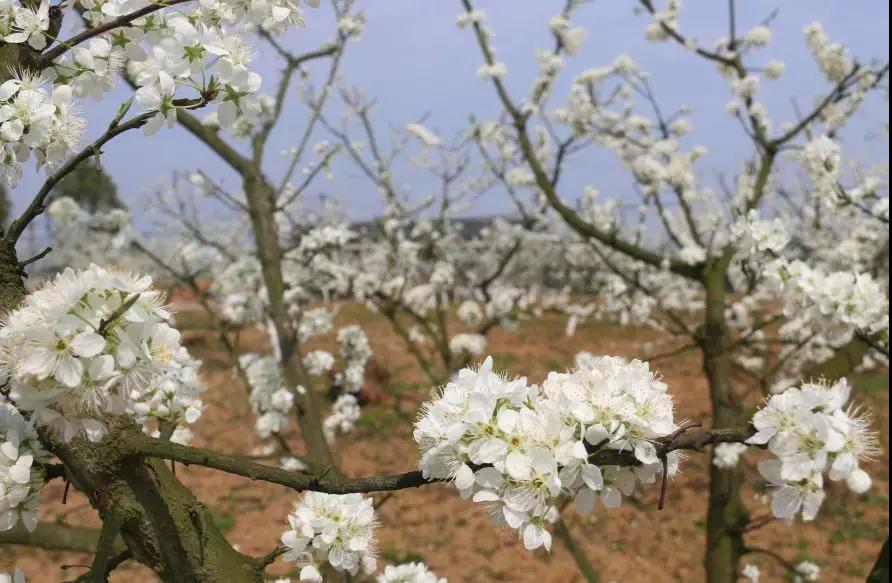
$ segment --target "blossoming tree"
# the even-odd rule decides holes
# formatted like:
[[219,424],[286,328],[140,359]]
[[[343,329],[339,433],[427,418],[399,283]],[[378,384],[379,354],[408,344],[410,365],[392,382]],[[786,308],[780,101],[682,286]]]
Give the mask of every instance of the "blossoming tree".
[[[889,65],[866,65],[851,57],[843,46],[830,42],[819,23],[805,29],[805,40],[829,87],[801,117],[775,126],[765,106],[758,99],[760,83],[781,77],[784,63],[759,57],[773,36],[765,23],[746,31],[738,30],[734,2],[729,3],[729,29],[710,48],[686,34],[680,23],[681,2],[639,2],[639,10],[649,17],[645,36],[713,64],[732,90],[726,113],[740,120],[742,135],[754,154],[740,168],[736,185],[723,200],[696,173],[695,164],[707,154],[704,148],[683,149],[681,138],[691,130],[686,110],[668,114],[661,106],[647,74],[626,54],[606,66],[586,70],[574,77],[567,100],[557,107],[550,106],[556,78],[585,38],[585,30],[571,23],[583,3],[571,1],[549,23],[554,48],[538,51],[539,73],[525,97],[514,99],[503,82],[508,68],[497,59],[483,12],[464,0],[457,25],[469,28],[484,60],[478,76],[490,81],[503,110],[501,119],[479,125],[480,144],[528,176],[529,188],[587,242],[591,254],[601,260],[613,285],[605,286],[597,303],[670,332],[683,343],[674,350],[700,350],[709,387],[715,427],[745,423],[747,395],[733,380],[740,373],[761,394],[776,393],[798,383],[797,378],[839,378],[866,359],[886,362],[888,351],[888,261],[888,195],[882,193],[881,178],[844,157],[838,134],[870,92],[883,85]],[[709,581],[735,581],[740,558],[747,550],[743,535],[751,519],[739,493],[743,477],[732,449],[714,448],[707,527],[706,565]],[[567,164],[587,151],[586,145],[611,151],[630,173],[631,182],[640,199],[639,221],[624,225],[615,200],[600,197],[595,186],[587,187],[580,209],[566,202],[560,179]],[[805,518],[812,518],[823,494],[821,474],[812,466],[790,474],[765,465],[762,474],[782,488],[775,491],[774,514],[793,517],[805,501]],[[782,164],[797,165],[806,173],[806,184],[790,183]],[[855,491],[867,486],[860,474],[845,474]],[[860,455],[870,455],[871,445],[857,439]],[[761,431],[755,442],[766,443]]]
[[[505,111],[502,120],[479,123],[471,133],[484,178],[469,189],[501,185],[519,208],[521,228],[496,224],[475,243],[490,248],[472,265],[458,258],[448,207],[459,199],[446,189],[437,222],[416,218],[395,195],[385,157],[373,149],[370,163],[352,139],[322,114],[346,46],[362,29],[351,1],[333,2],[339,28],[332,43],[298,56],[284,49],[276,37],[304,18],[291,0],[205,1],[82,0],[69,13],[44,1],[0,4],[1,55],[12,74],[0,84],[0,136],[4,179],[14,185],[31,155],[49,177],[0,239],[0,532],[52,532],[36,518],[43,484],[59,478],[84,493],[102,521],[92,563],[79,580],[103,582],[122,561],[137,560],[166,581],[263,581],[266,568],[278,559],[296,563],[302,581],[376,574],[375,510],[368,494],[448,483],[519,535],[526,549],[551,548],[552,530],[569,546],[587,580],[598,580],[559,518],[570,502],[579,512],[616,507],[640,485],[660,482],[660,505],[683,452],[713,447],[705,562],[711,583],[759,575],[741,564],[749,518],[738,492],[743,473],[735,461],[748,446],[768,450],[758,469],[772,487],[772,516],[789,521],[815,519],[829,479],[862,493],[872,481],[859,464],[877,450],[868,416],[852,406],[846,366],[884,360],[888,352],[887,292],[879,281],[887,271],[888,199],[870,173],[844,171],[837,133],[864,97],[884,81],[887,68],[860,66],[815,26],[806,31],[809,44],[832,86],[811,112],[775,132],[756,97],[759,83],[747,58],[771,39],[767,26],[738,37],[732,1],[730,35],[709,51],[681,34],[678,1],[660,10],[643,0],[650,39],[678,43],[719,66],[737,96],[728,110],[740,118],[755,152],[727,205],[699,184],[692,166],[701,152],[684,152],[674,137],[686,131],[682,118],[664,118],[646,76],[628,57],[577,77],[566,106],[548,112],[547,102],[564,57],[575,52],[585,33],[571,24],[574,0],[550,24],[556,49],[540,53],[541,72],[525,101],[515,104],[502,82],[508,68],[495,59],[483,13],[464,0],[458,25],[471,28],[485,60],[478,73],[492,82]],[[701,350],[713,408],[711,430],[678,420],[669,388],[647,362],[581,353],[571,371],[553,372],[539,385],[494,370],[491,357],[470,368],[485,327],[506,322],[528,303],[531,281],[523,268],[509,269],[526,240],[551,229],[546,207],[577,233],[567,244],[597,256],[603,282],[597,312],[650,322]],[[148,133],[179,123],[221,157],[242,179],[235,194],[198,172],[187,185],[230,209],[236,240],[222,240],[174,207],[176,252],[133,235],[122,212],[90,214],[68,199],[48,200],[59,181],[126,131],[142,128]],[[419,448],[418,468],[392,475],[346,477],[331,452],[334,435],[354,418],[370,346],[360,328],[346,325],[337,333],[342,356],[304,349],[305,340],[333,326],[326,299],[351,296],[370,301],[397,326],[408,316],[438,345],[441,372],[429,372],[432,382],[461,368],[422,408],[413,433]],[[36,289],[25,288],[26,271],[46,253],[20,261],[16,245],[46,209],[66,229],[134,258],[160,279],[188,286],[213,324],[246,386],[260,435],[275,438],[285,459],[274,465],[188,445],[188,427],[202,412],[199,364],[184,347],[165,299],[150,277],[90,264],[67,267]],[[278,547],[256,558],[235,549],[166,461],[201,466],[300,492]],[[377,244],[352,254],[347,226],[296,206],[299,197],[342,149],[383,192],[388,209]],[[610,148],[629,168],[642,197],[642,224],[660,224],[665,240],[650,241],[622,225],[592,191],[581,211],[566,205],[559,193],[562,165],[583,141]],[[320,90],[306,92],[309,126],[295,147],[285,179],[274,182],[264,170],[264,154],[291,83],[305,61],[329,58],[330,70]],[[135,91],[96,140],[82,148],[85,123],[73,106],[75,97],[103,97],[120,75]],[[252,42],[266,43],[284,62],[275,97],[260,96],[260,77],[251,70]],[[451,182],[464,165],[427,127],[412,123],[407,133],[443,156],[438,176]],[[270,353],[241,355],[229,333],[247,325],[264,329]],[[377,581],[440,581],[424,564],[412,563],[384,568]],[[749,416],[732,374],[738,369],[748,374],[765,403]],[[807,173],[805,188],[786,188],[777,166],[787,155]],[[327,126],[341,146],[318,145],[313,164],[304,161],[316,123]],[[449,335],[444,318],[455,303],[461,320],[480,337]],[[341,392],[331,417],[324,421],[318,395],[333,384]],[[281,438],[293,417],[306,451],[293,454]],[[82,18],[83,29],[60,41],[64,20]],[[790,570],[802,580],[816,578],[815,565],[801,563]],[[496,292],[490,287],[509,271],[515,291]],[[654,118],[630,114],[636,94]],[[783,73],[780,62],[760,67],[768,79]],[[175,204],[184,191],[173,189],[161,204]],[[417,347],[420,336],[405,332],[406,346]],[[665,197],[675,197],[679,211],[667,211]],[[249,155],[229,140],[246,138]],[[203,122],[192,110],[214,108]],[[303,183],[291,183],[303,163]],[[353,101],[360,118],[368,109]],[[24,579],[18,571],[0,580]],[[146,112],[130,115],[134,102]]]

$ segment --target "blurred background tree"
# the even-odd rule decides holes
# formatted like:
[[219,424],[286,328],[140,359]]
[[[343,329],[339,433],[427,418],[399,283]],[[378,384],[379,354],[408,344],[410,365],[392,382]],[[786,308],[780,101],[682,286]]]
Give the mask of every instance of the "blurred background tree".
[[100,167],[91,162],[80,164],[60,182],[53,192],[54,197],[68,196],[78,202],[81,207],[93,213],[99,210],[106,210],[126,207],[118,197],[116,185],[111,177]]

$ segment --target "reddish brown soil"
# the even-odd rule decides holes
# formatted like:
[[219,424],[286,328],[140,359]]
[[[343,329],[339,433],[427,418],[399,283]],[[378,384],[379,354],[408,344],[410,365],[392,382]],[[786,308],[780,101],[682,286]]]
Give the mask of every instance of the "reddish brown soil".
[[[454,489],[439,485],[395,493],[379,508],[381,563],[421,559],[452,582],[582,582],[570,555],[557,540],[553,552],[527,552],[510,531],[491,526],[483,510],[459,499]],[[617,511],[599,508],[587,518],[568,511],[567,522],[605,582],[697,582],[703,580],[704,517],[707,486],[706,455],[693,454],[670,487],[665,510],[656,511],[657,487],[647,488]],[[747,536],[748,545],[772,549],[794,563],[808,558],[822,566],[822,581],[846,583],[862,582],[888,530],[888,375],[875,375],[862,380],[859,397],[875,410],[883,454],[866,469],[876,478],[868,495],[856,496],[833,484],[816,523],[789,526],[775,521]],[[340,322],[361,321],[371,338],[376,366],[402,395],[399,402],[379,386],[386,399],[366,409],[360,428],[339,442],[338,454],[348,475],[361,475],[414,469],[417,456],[410,430],[415,411],[428,394],[413,360],[383,320],[356,306],[349,306],[338,315]],[[522,323],[517,332],[496,331],[488,347],[501,367],[539,382],[548,370],[566,368],[577,351],[634,356],[643,354],[642,343],[659,339],[650,331],[588,323],[581,325],[575,338],[564,337],[562,319],[549,316]],[[248,555],[260,555],[274,548],[296,494],[283,488],[195,467],[177,469],[179,477],[218,515],[230,541]],[[242,387],[232,377],[223,352],[210,341],[194,335],[193,351],[206,362],[207,410],[197,425],[195,445],[212,446],[221,451],[247,454],[259,443]],[[690,352],[654,364],[665,377],[678,401],[678,418],[706,419],[709,401],[696,352]],[[90,555],[14,547],[0,548],[0,571],[17,563],[34,583],[64,581],[84,572],[82,568],[60,569],[61,564],[87,565]],[[79,493],[70,493],[67,505],[61,505],[62,483],[53,482],[44,489],[41,520],[96,526],[96,516]],[[113,573],[112,582],[154,581],[149,571],[129,561]],[[745,486],[747,502],[755,516],[765,515],[766,507],[758,501],[762,481],[753,469]],[[780,564],[764,555],[750,556],[761,568],[763,582],[788,581]],[[270,574],[287,575],[290,567],[279,560],[270,570]],[[760,454],[752,453],[743,462],[752,468]],[[250,335],[242,339],[257,343],[258,336]]]

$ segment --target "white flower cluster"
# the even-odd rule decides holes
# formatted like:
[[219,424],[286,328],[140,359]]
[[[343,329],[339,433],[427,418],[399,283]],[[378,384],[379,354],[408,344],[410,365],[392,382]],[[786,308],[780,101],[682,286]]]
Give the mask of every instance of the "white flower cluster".
[[442,142],[441,138],[435,133],[427,128],[423,125],[418,123],[411,123],[406,126],[406,131],[411,135],[417,139],[424,145],[428,147],[434,147],[439,146]]
[[337,380],[348,393],[358,393],[363,385],[366,365],[372,354],[371,348],[367,336],[361,327],[357,325],[350,325],[342,327],[338,332],[337,338],[344,364],[343,370],[338,376]]
[[190,439],[191,431],[185,426],[195,423],[201,415],[204,407],[199,395],[206,390],[199,377],[200,362],[190,359],[177,368],[170,371],[160,378],[148,388],[132,391],[132,400],[130,410],[137,422],[141,424],[146,432],[152,434],[166,426],[175,431],[173,441],[186,444]]
[[[217,104],[216,118],[222,127],[231,127],[238,118],[255,119],[261,110],[260,76],[250,68],[257,51],[244,37],[258,29],[275,35],[294,25],[303,25],[303,16],[295,0],[226,0],[196,3],[191,11],[179,6],[156,10],[67,48],[48,68],[45,81],[28,74],[4,83],[0,91],[0,144],[3,148],[2,172],[13,185],[21,174],[21,164],[33,150],[39,164],[55,165],[63,162],[69,152],[80,140],[86,122],[72,111],[72,94],[100,99],[114,88],[124,68],[137,86],[136,101],[147,110],[157,112],[145,127],[147,134],[175,122],[177,109],[189,105],[177,101],[185,87],[194,91],[191,97],[208,96]],[[0,3],[0,37],[7,44],[26,44],[36,52],[57,49],[54,20],[61,20],[65,14],[45,0],[23,4],[6,0]],[[89,27],[100,27],[149,6],[145,0],[77,0]],[[47,92],[41,85],[51,81],[55,87]]]
[[12,399],[20,410],[29,412],[32,424],[53,428],[65,442],[82,434],[98,442],[107,431],[105,421],[108,416],[124,414],[136,396],[189,359],[180,342],[180,334],[168,324],[171,315],[164,309],[164,299],[161,293],[151,288],[151,278],[107,270],[93,265],[79,273],[67,268],[42,288],[28,295],[18,309],[7,316],[0,332],[0,369],[8,375]]
[[249,400],[253,411],[258,417],[255,423],[255,429],[260,437],[265,438],[274,433],[282,432],[287,428],[294,401],[294,395],[284,384],[278,362],[274,357],[251,353],[240,357],[239,362],[246,375],[250,390]]
[[460,304],[457,310],[457,316],[465,325],[473,327],[483,320],[484,316],[479,304],[472,300],[466,300]]
[[[55,170],[67,157],[80,141],[84,132],[85,120],[77,115],[72,100],[72,87],[62,84],[49,87],[48,79],[41,75],[26,72],[4,82],[0,87],[0,173],[7,184],[14,187],[22,175],[22,165],[33,153],[38,167],[45,165],[48,173]],[[0,30],[2,30],[4,9],[0,3]],[[16,10],[34,14],[30,9],[15,6]]]
[[59,227],[53,233],[53,252],[48,259],[61,270],[63,266],[77,269],[86,267],[93,263],[113,265],[132,265],[138,262],[130,253],[129,245],[134,237],[130,214],[126,210],[117,208],[107,209],[98,209],[92,212],[82,207],[72,198],[63,196],[54,199],[47,209],[47,213]]
[[[486,15],[484,11],[479,9],[467,10],[459,14],[456,19],[456,23],[459,28],[465,28],[471,26],[479,26],[488,45],[491,33],[485,25]],[[495,61],[491,63],[485,63],[480,66],[477,71],[478,76],[484,79],[493,78],[501,78],[507,74],[507,67],[505,63],[499,61]],[[489,48],[490,53],[494,52],[491,46]]]
[[819,581],[821,569],[817,564],[809,561],[803,561],[796,565],[796,574],[794,579],[794,583],[814,582]]
[[[485,505],[495,520],[518,530],[527,549],[551,546],[551,536],[543,525],[557,517],[556,500],[559,495],[572,496],[579,511],[590,512],[599,496],[607,507],[619,507],[623,495],[630,495],[638,481],[652,483],[662,468],[653,441],[674,431],[672,399],[645,363],[604,356],[571,373],[551,373],[541,387],[527,385],[526,379],[509,380],[493,372],[491,357],[477,370],[463,369],[443,390],[439,397],[425,404],[413,435],[421,450],[420,467],[425,477],[453,481],[463,496]],[[632,463],[628,466],[611,465],[600,467],[589,462],[590,455],[609,450],[629,453]],[[668,456],[670,475],[677,471],[677,455]]]
[[714,446],[713,451],[713,464],[717,467],[723,469],[730,469],[737,466],[741,455],[747,450],[747,445],[739,443],[721,443]]
[[761,571],[757,565],[751,563],[747,563],[741,571],[741,575],[746,578],[749,583],[759,583],[761,575]]
[[808,25],[804,30],[807,44],[811,50],[816,62],[829,81],[837,83],[852,71],[854,64],[845,47],[838,43],[830,43],[821,23],[815,22]]
[[294,510],[288,517],[290,529],[282,533],[281,542],[288,550],[283,556],[284,560],[296,562],[301,568],[299,580],[317,583],[323,582],[320,567],[326,562],[337,571],[354,575],[362,571],[368,575],[376,570],[376,545],[373,532],[377,525],[372,500],[359,494],[335,495],[307,491],[296,504]]
[[43,464],[47,463],[50,456],[42,447],[33,428],[11,404],[0,402],[0,532],[12,529],[20,519],[29,532],[35,530],[37,523],[37,509],[40,491],[44,483],[44,475]]
[[474,356],[479,355],[485,352],[487,344],[487,339],[481,334],[459,333],[452,337],[449,342],[449,348],[452,353],[458,355],[470,355]]
[[310,374],[317,375],[321,375],[331,370],[335,364],[335,357],[330,353],[323,350],[315,350],[307,353],[303,360],[304,365]]
[[778,217],[770,220],[760,219],[758,211],[754,209],[749,212],[746,217],[734,222],[731,226],[732,235],[739,238],[738,248],[751,254],[765,254],[778,255],[790,241],[790,235],[783,220]]
[[587,35],[586,29],[582,27],[571,27],[569,19],[562,15],[556,15],[549,20],[549,28],[558,39],[562,42],[564,51],[570,55],[575,55],[581,46]]
[[354,394],[348,393],[343,393],[337,397],[332,406],[332,413],[323,421],[323,431],[326,437],[330,441],[334,441],[339,433],[344,434],[349,433],[361,416],[361,409],[358,400]]
[[790,388],[780,394],[772,396],[763,408],[756,413],[752,422],[758,432],[747,441],[752,444],[766,444],[776,458],[759,462],[759,471],[773,486],[771,510],[775,517],[792,520],[801,512],[804,521],[814,519],[824,499],[824,475],[835,481],[844,481],[853,492],[862,493],[870,489],[871,479],[859,465],[860,460],[868,459],[877,452],[875,433],[870,430],[870,418],[853,407],[844,408],[849,399],[850,387],[844,378],[832,385],[825,383],[812,383]]
[[821,136],[811,140],[804,146],[802,154],[803,165],[816,191],[821,194],[826,195],[835,191],[841,172],[841,149],[839,144],[827,136]]
[[225,318],[233,323],[242,324],[256,323],[263,320],[267,304],[267,292],[263,283],[260,263],[255,257],[245,256],[232,263],[215,278],[212,291],[221,300],[221,310]]
[[377,583],[447,583],[447,579],[437,577],[423,562],[411,562],[394,566],[390,565],[386,566],[384,572],[376,578]]
[[91,213],[80,206],[78,202],[70,197],[56,197],[47,209],[48,215],[62,227],[67,230],[99,231],[111,234],[117,234],[126,230],[130,223],[130,215],[125,209],[110,209],[104,212]]
[[302,312],[298,328],[298,337],[302,342],[307,340],[314,336],[325,333],[332,328],[332,314],[330,310],[325,308],[316,308]]
[[857,64],[843,44],[830,42],[821,24],[816,22],[807,26],[804,31],[807,44],[811,50],[813,58],[829,82],[842,85],[848,85],[848,90],[832,102],[827,104],[820,113],[820,120],[827,129],[835,131],[839,130],[845,123],[859,108],[870,90],[874,89],[879,78],[877,70]]
[[211,246],[194,241],[190,241],[178,251],[179,258],[184,274],[191,276],[206,275],[223,261],[223,257],[219,250]]
[[779,262],[769,267],[772,282],[784,303],[784,312],[797,326],[825,335],[830,343],[837,346],[850,340],[853,333],[860,332],[869,335],[879,335],[881,342],[888,342],[889,324],[888,299],[880,283],[869,274],[846,271],[825,272],[798,260],[788,263]]

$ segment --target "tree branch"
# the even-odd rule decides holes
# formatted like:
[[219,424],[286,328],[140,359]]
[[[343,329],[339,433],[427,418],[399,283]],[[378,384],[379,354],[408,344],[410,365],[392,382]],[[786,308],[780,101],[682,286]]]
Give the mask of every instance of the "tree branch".
[[[0,532],[0,545],[21,545],[37,547],[50,550],[55,550],[79,552],[95,552],[100,536],[100,531],[97,529],[73,526],[59,523],[39,522],[34,532],[29,532],[20,524],[5,532]],[[126,549],[123,542],[119,537],[114,540],[113,547],[114,552],[120,552]]]
[[[407,489],[441,481],[423,478],[421,471],[411,471],[398,474],[382,475],[354,478],[335,476],[324,470],[314,475],[293,473],[280,468],[262,465],[241,457],[158,440],[136,432],[122,435],[118,444],[124,453],[137,456],[142,455],[176,461],[186,465],[197,465],[252,479],[281,485],[297,491],[314,491],[332,494],[366,493]],[[675,450],[701,451],[708,445],[733,442],[742,443],[755,433],[752,427],[702,431],[683,431],[656,443],[657,454],[662,457]],[[612,465],[635,466],[639,464],[632,451],[622,451],[601,449],[591,453],[589,460],[596,465]]]

